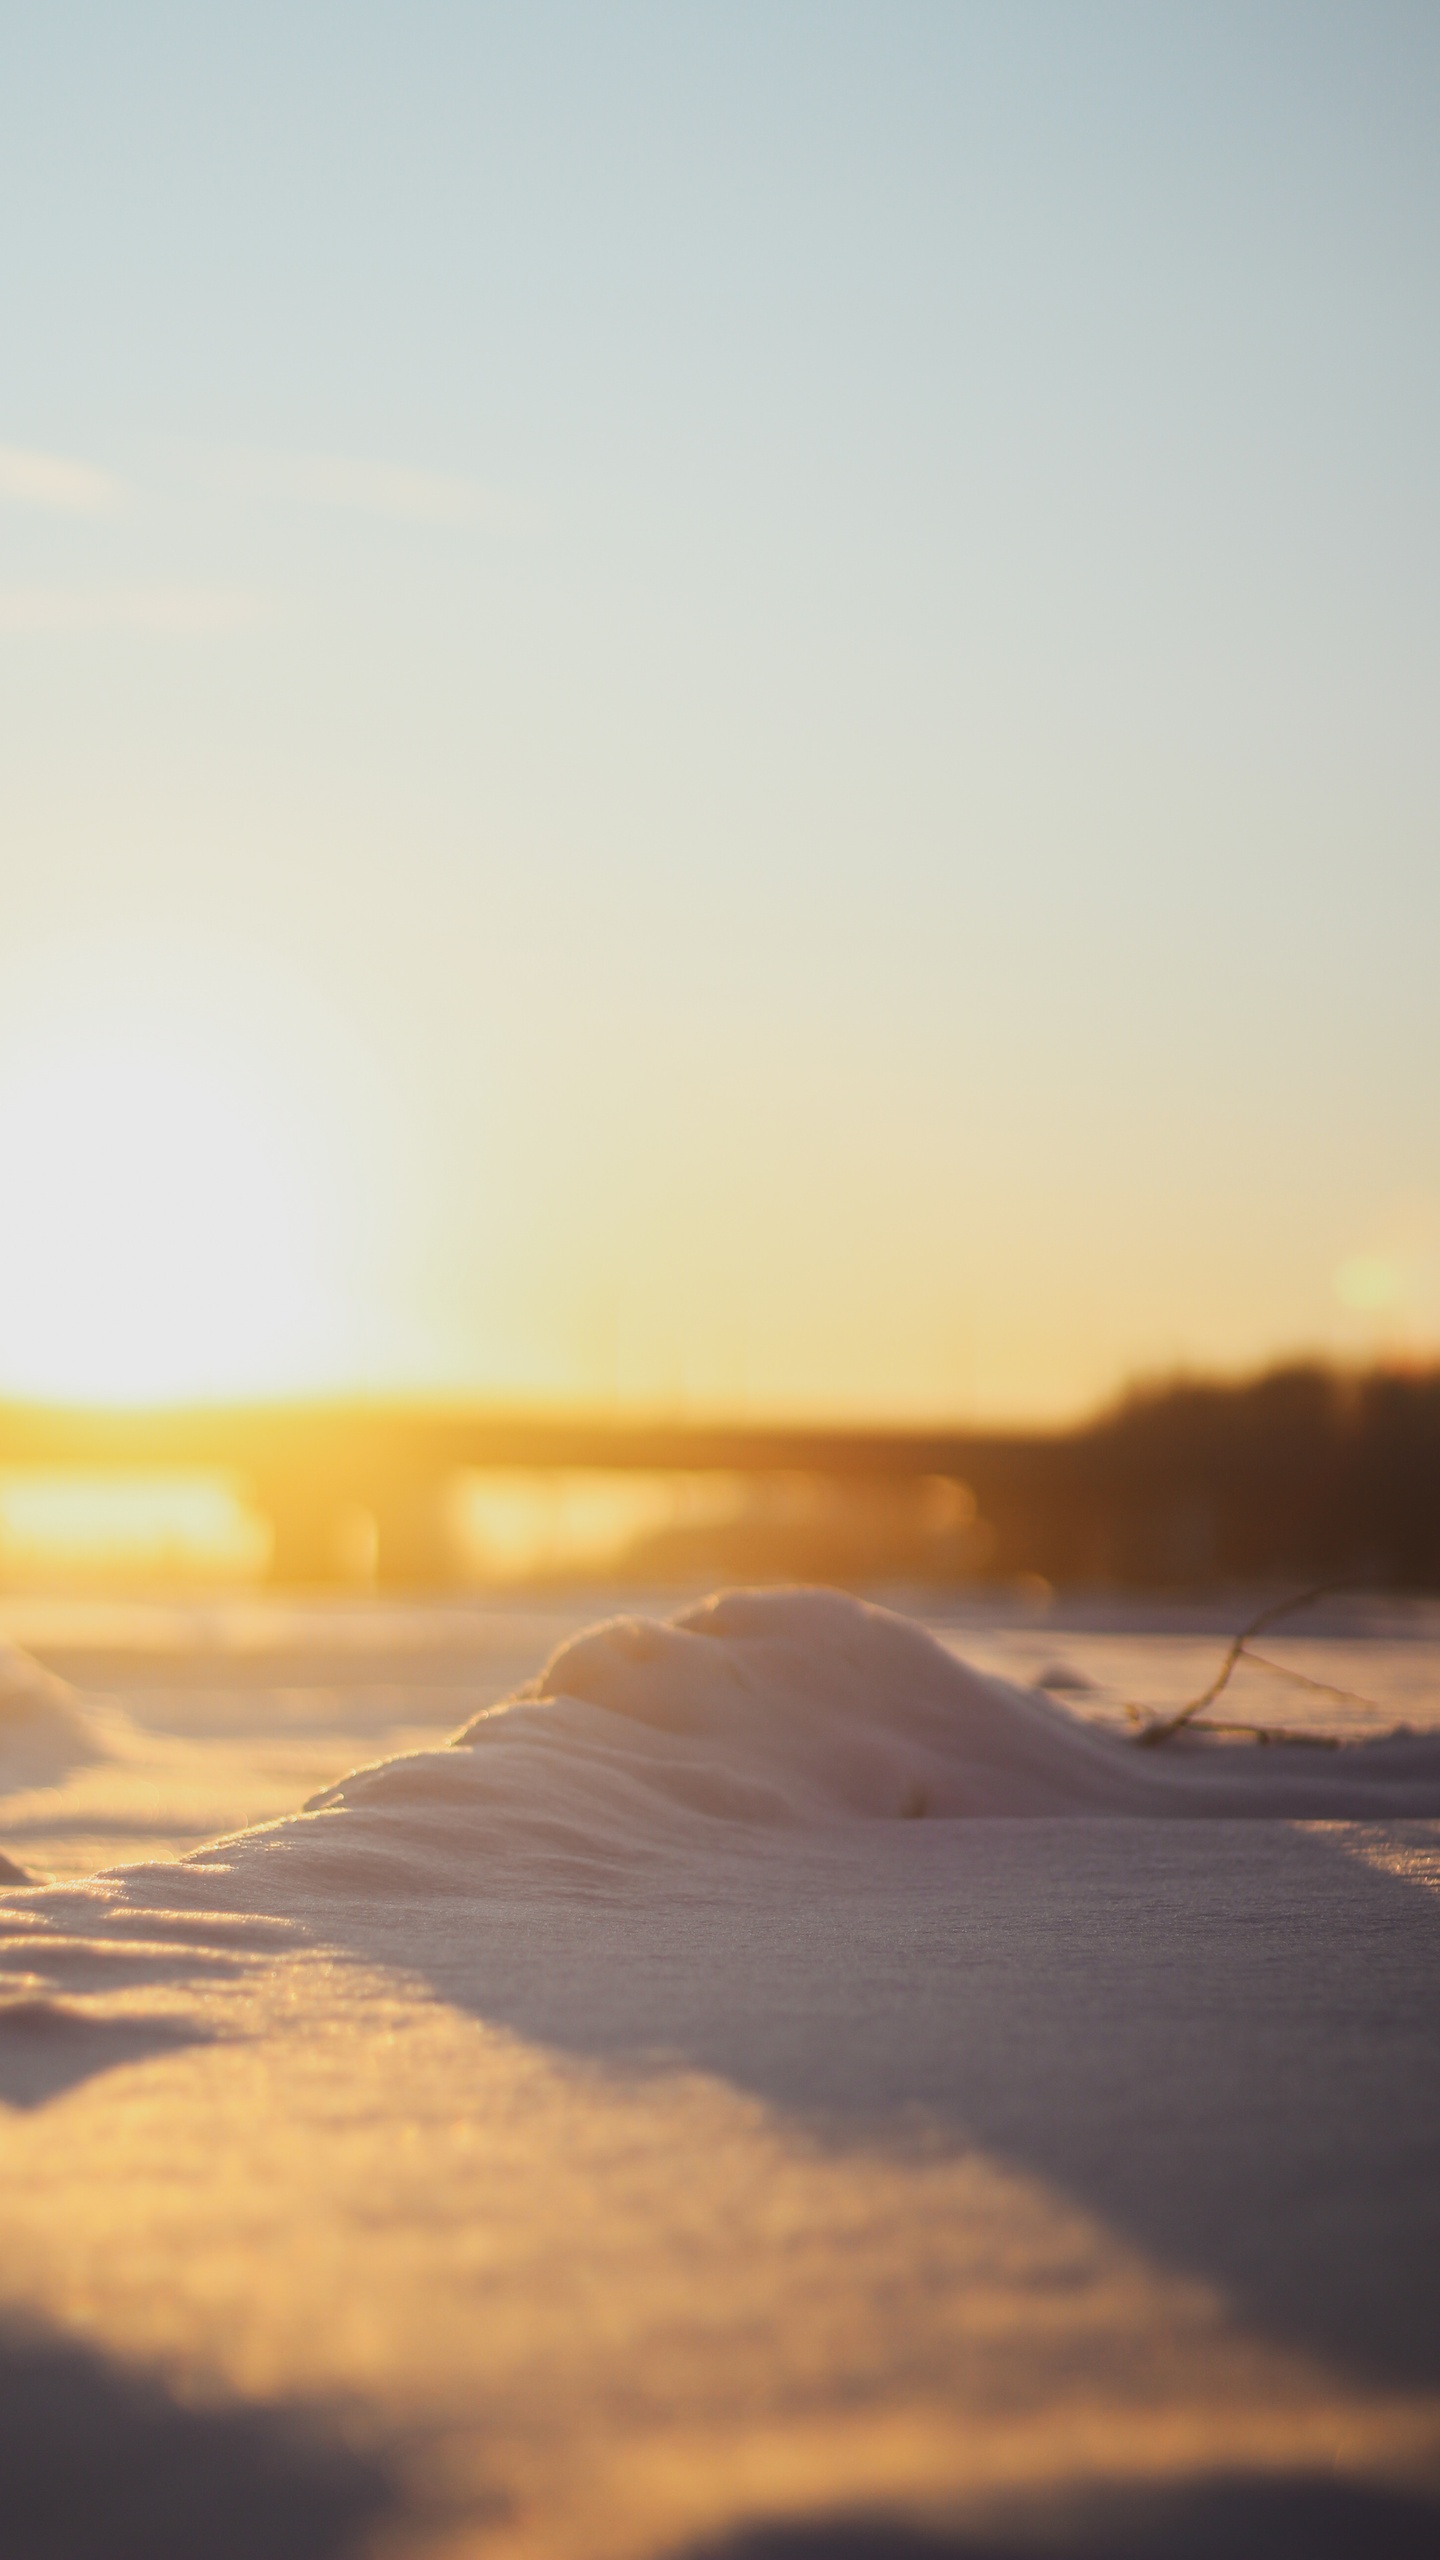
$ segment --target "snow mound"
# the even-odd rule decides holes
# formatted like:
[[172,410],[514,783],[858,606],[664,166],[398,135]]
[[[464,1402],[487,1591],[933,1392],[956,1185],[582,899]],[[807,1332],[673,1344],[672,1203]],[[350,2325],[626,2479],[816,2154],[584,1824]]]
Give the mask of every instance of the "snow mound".
[[74,1691],[21,1648],[0,1638],[0,1796],[50,1782],[72,1767],[104,1755],[99,1735]]
[[1262,1748],[1186,1737],[1153,1751],[1083,1725],[1044,1695],[971,1670],[910,1622],[857,1600],[821,1590],[724,1593],[668,1623],[619,1618],[568,1642],[515,1699],[481,1714],[448,1746],[363,1769],[314,1799],[304,1814],[197,1854],[191,1865],[231,1867],[282,1858],[290,1880],[334,1891],[456,1892],[582,1882],[637,1858],[691,1858],[752,1832],[922,1818],[1140,1816],[1367,1819],[1440,1815],[1440,1736],[1401,1735],[1340,1749]]

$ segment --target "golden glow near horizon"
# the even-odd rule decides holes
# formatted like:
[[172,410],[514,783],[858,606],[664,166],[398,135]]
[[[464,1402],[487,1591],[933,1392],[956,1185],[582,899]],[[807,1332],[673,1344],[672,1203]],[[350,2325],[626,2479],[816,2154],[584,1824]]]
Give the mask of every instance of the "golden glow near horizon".
[[265,1573],[271,1550],[269,1526],[240,1485],[217,1471],[28,1468],[0,1470],[0,1581],[6,1589],[47,1584],[180,1581],[199,1575],[212,1582],[247,1582]]
[[[237,946],[159,936],[62,947],[0,1013],[0,1185],[7,1235],[0,1271],[0,1395],[108,1405],[331,1392],[456,1394],[617,1410],[750,1416],[1061,1418],[1084,1411],[1136,1366],[1164,1369],[1171,1344],[1143,1331],[1152,1307],[1198,1286],[1183,1264],[1188,1216],[1053,1158],[1045,1188],[1023,1184],[989,1135],[964,1184],[944,1181],[945,1133],[884,1090],[841,1097],[797,1090],[779,1055],[733,1076],[722,1097],[740,1136],[704,1090],[647,1080],[619,1040],[592,1062],[557,1023],[540,1074],[508,1064],[502,1007],[477,1093],[447,1077],[438,1059],[403,1109],[357,1033],[329,1019],[308,981],[283,978]],[[1315,1252],[1312,1341],[1340,1356],[1415,1356],[1434,1330],[1440,1215],[1415,1192],[1373,1218],[1349,1253]],[[1286,1235],[1219,1275],[1201,1272],[1215,1365],[1243,1366],[1269,1299],[1279,1340]],[[1106,1268],[1129,1249],[1127,1289],[1106,1292]]]

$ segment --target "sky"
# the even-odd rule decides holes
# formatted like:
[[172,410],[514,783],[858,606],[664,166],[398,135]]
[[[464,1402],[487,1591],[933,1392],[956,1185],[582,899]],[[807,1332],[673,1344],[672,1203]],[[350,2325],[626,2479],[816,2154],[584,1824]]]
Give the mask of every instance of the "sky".
[[966,5],[252,0],[247,8],[0,6],[0,1393],[122,1397],[362,1388],[723,1415],[1062,1421],[1139,1377],[1320,1352],[1352,1360],[1440,1355],[1440,778],[1437,774],[1440,18],[1430,5]]

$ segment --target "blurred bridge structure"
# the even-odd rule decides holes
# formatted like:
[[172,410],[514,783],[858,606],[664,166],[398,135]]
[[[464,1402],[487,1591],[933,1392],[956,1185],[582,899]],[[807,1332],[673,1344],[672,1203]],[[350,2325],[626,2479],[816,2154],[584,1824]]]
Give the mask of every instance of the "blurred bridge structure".
[[752,1481],[783,1477],[899,1489],[926,1483],[961,1488],[967,1516],[977,1501],[1007,1513],[1022,1494],[1028,1508],[1047,1459],[1064,1473],[1066,1441],[955,1432],[751,1426],[498,1413],[493,1410],[361,1403],[199,1406],[169,1410],[87,1410],[0,1404],[0,1469],[221,1472],[241,1483],[272,1529],[271,1578],[292,1585],[335,1581],[345,1525],[360,1511],[374,1523],[374,1576],[389,1586],[436,1586],[457,1578],[450,1495],[461,1472],[544,1471],[683,1477],[718,1474]]

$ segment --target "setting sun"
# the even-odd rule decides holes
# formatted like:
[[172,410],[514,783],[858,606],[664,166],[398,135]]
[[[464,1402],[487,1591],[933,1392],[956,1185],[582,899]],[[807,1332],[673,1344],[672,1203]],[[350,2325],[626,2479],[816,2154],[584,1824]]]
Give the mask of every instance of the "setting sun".
[[0,1323],[7,1386],[25,1393],[121,1402],[227,1392],[313,1373],[324,1334],[324,1268],[332,1236],[333,1177],[313,1161],[277,1076],[181,1016],[165,1022],[119,1012],[80,1031],[60,1029],[32,1040],[0,1063],[0,1177],[9,1213],[10,1244],[0,1276]]

